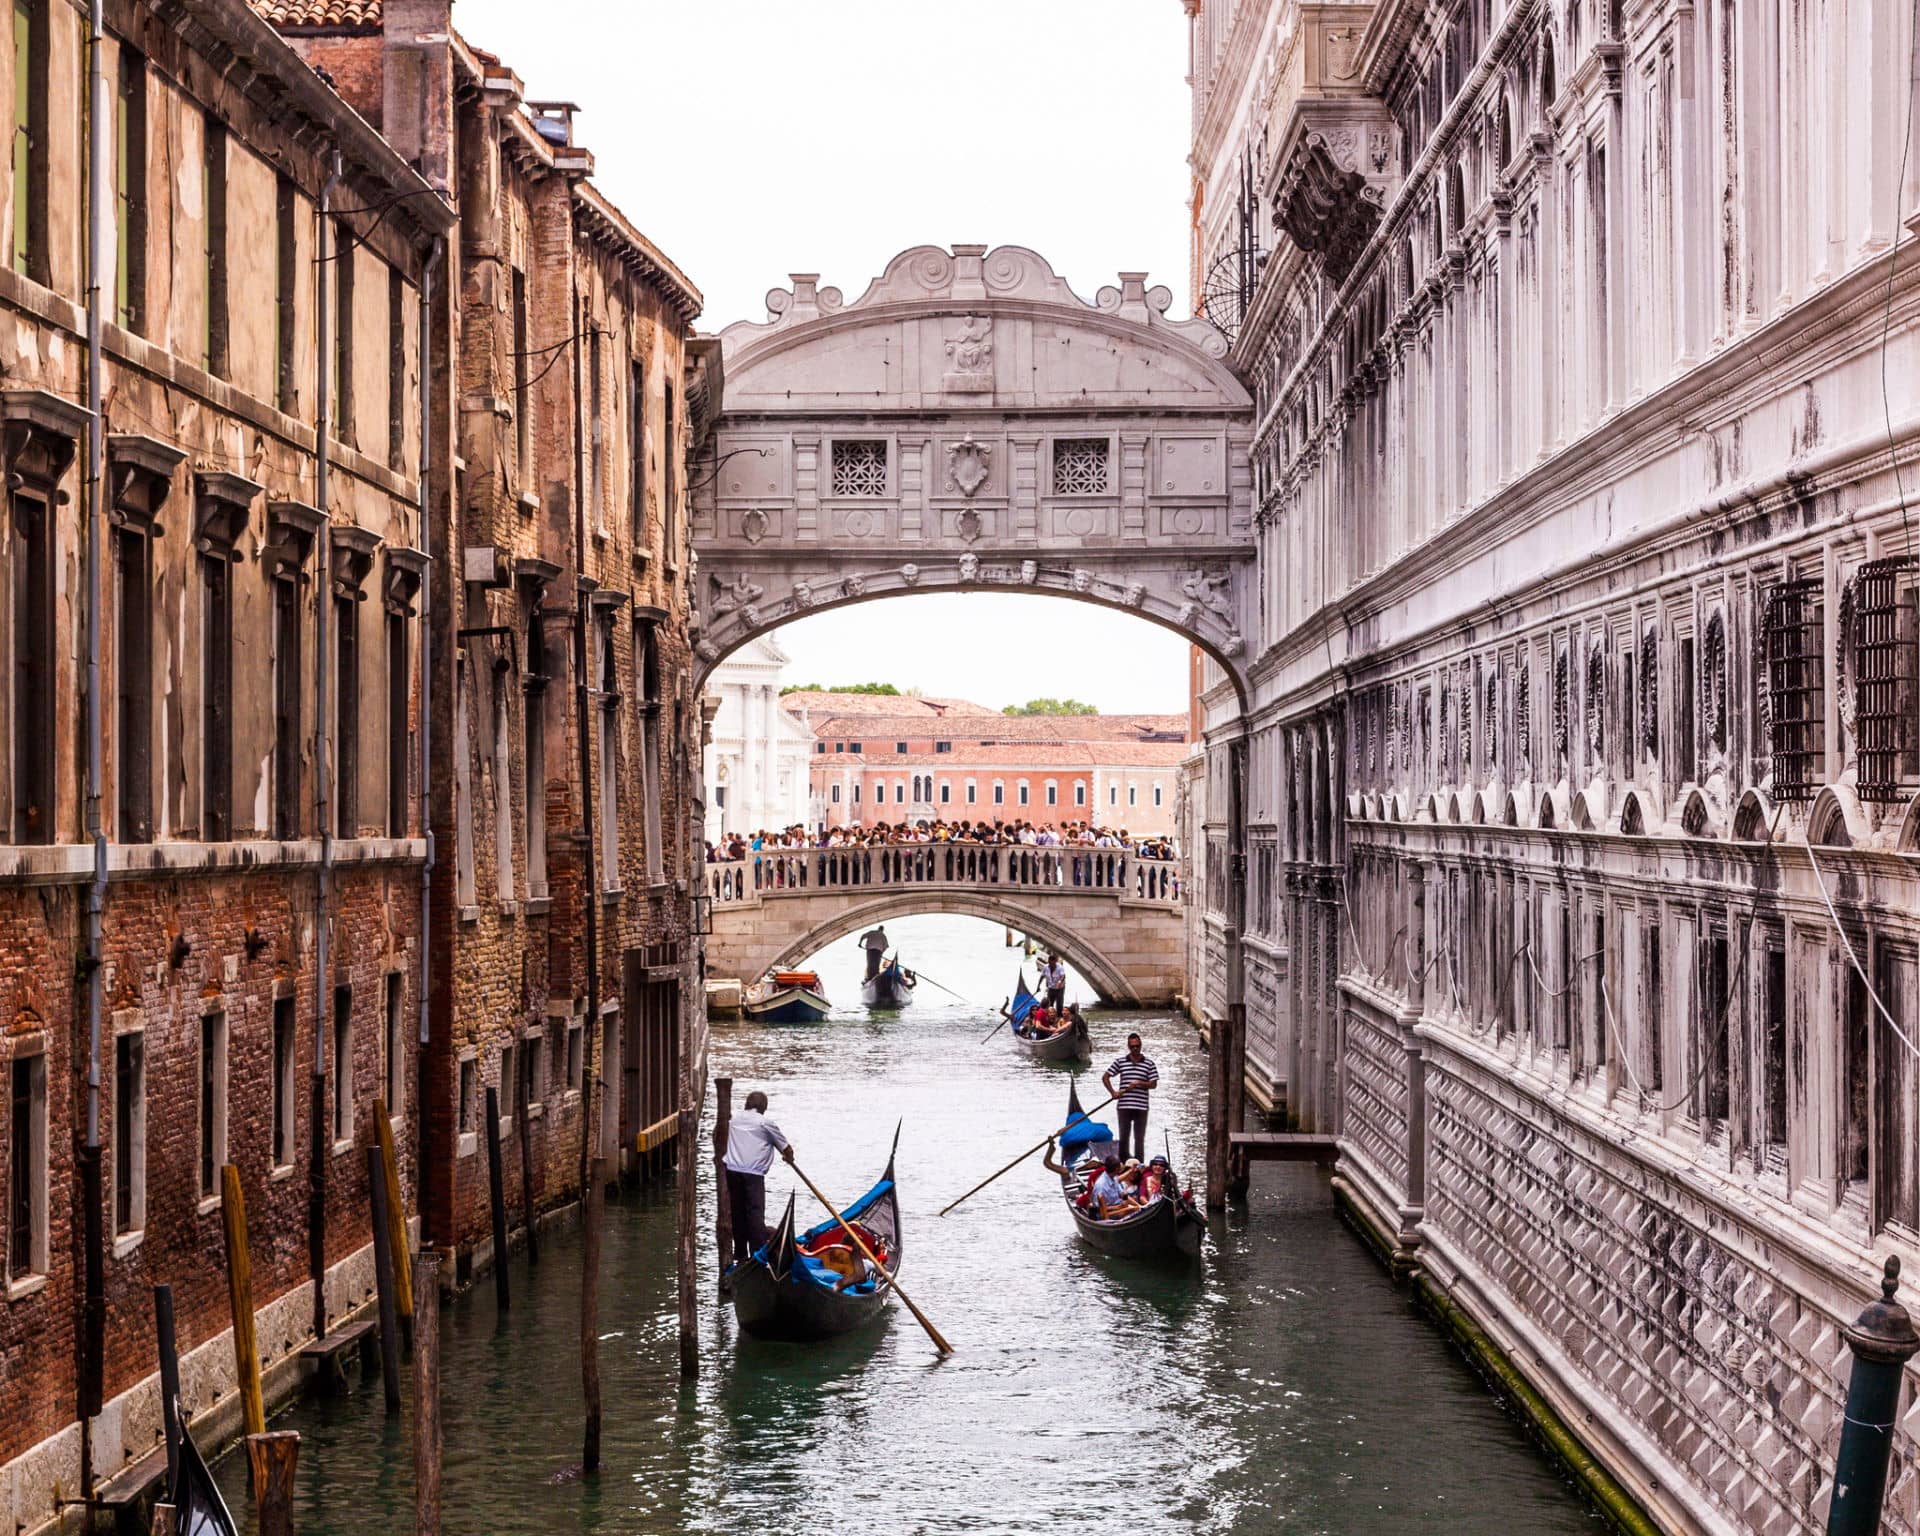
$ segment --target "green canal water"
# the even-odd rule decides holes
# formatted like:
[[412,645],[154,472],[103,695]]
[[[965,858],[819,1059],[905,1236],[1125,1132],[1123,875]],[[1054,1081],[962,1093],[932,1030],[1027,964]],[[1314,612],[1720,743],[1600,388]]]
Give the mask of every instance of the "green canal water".
[[[1037,1159],[940,1219],[938,1208],[1063,1119],[1067,1070],[1017,1059],[1002,1038],[980,1043],[1020,958],[995,927],[969,919],[924,917],[888,925],[906,960],[974,1002],[960,1003],[925,983],[904,1014],[873,1018],[857,1007],[859,960],[850,940],[816,961],[839,1008],[820,1027],[717,1026],[712,1070],[765,1091],[805,1170],[835,1199],[850,1200],[880,1172],[897,1121],[906,1264],[901,1278],[958,1351],[943,1362],[901,1306],[863,1334],[820,1347],[747,1340],[715,1305],[711,1237],[702,1240],[702,1376],[678,1379],[670,1184],[609,1204],[601,1295],[605,1468],[595,1481],[579,1479],[578,1229],[552,1230],[537,1268],[512,1260],[513,1307],[502,1317],[485,1282],[443,1309],[444,1528],[461,1536],[577,1532],[899,1536],[1066,1531],[1134,1532],[1598,1535],[1603,1526],[1337,1217],[1324,1174],[1306,1167],[1258,1166],[1247,1206],[1213,1222],[1204,1259],[1185,1272],[1144,1269],[1086,1251]],[[296,1527],[305,1536],[382,1536],[411,1528],[412,1474],[405,1413],[388,1420],[376,1381],[340,1399],[301,1401],[274,1424],[302,1432]],[[1112,1014],[1094,1018],[1097,1070],[1139,1029],[1161,1069],[1149,1139],[1197,1178],[1203,1146],[1205,1061],[1189,1028],[1166,1015]],[[237,1517],[251,1527],[243,1457],[227,1456],[217,1469]],[[769,1183],[770,1220],[798,1182],[779,1164]],[[712,1233],[711,1163],[699,1170],[702,1233]]]

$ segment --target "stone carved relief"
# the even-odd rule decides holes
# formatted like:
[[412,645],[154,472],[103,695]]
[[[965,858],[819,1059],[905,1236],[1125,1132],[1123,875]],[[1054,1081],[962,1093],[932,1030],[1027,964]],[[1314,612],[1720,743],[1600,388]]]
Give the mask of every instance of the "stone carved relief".
[[969,553],[961,556],[958,563],[959,578],[963,582],[970,583],[978,579],[979,569],[979,561],[977,556]]
[[1183,582],[1181,590],[1192,601],[1189,606],[1197,605],[1212,613],[1224,623],[1229,630],[1238,630],[1231,595],[1232,578],[1230,572],[1212,576],[1203,570],[1196,569],[1189,572]]
[[909,587],[916,586],[920,575],[920,569],[916,564],[910,562],[900,566],[900,574],[903,581]]
[[1356,73],[1356,60],[1360,37],[1360,28],[1348,26],[1328,28],[1323,34],[1327,78],[1336,81],[1351,81]]
[[960,329],[945,339],[944,348],[953,366],[944,375],[943,386],[948,393],[990,393],[993,387],[992,370],[993,348],[991,319],[977,314],[963,317]]
[[752,545],[758,545],[768,532],[769,526],[769,519],[766,513],[759,508],[748,509],[742,516],[741,525],[742,536]]
[[1142,606],[1145,594],[1144,584],[1137,582],[1130,582],[1125,588],[1122,594],[1122,601],[1127,607],[1138,608]]
[[982,520],[978,511],[970,507],[962,511],[957,520],[957,529],[963,539],[972,544],[982,533]]
[[[993,452],[991,445],[976,443],[970,433],[961,442],[948,444],[949,470],[948,483],[963,496],[972,498],[987,481],[991,472],[988,462]],[[979,515],[970,509],[962,514],[963,534],[968,519],[972,518],[973,532],[968,537],[978,536]]]
[[1084,569],[1074,569],[1071,578],[1071,586],[1073,591],[1077,593],[1085,593],[1090,590],[1092,583],[1092,574]]
[[708,611],[710,618],[717,618],[756,601],[764,595],[764,587],[742,572],[731,582],[723,582],[718,575],[710,577],[710,596]]
[[792,602],[795,610],[803,610],[811,607],[814,600],[811,584],[805,580],[795,581],[792,591]]
[[1037,561],[1027,560],[1020,565],[1020,582],[1024,585],[1033,585],[1037,581],[1038,571]]
[[860,597],[866,590],[866,580],[863,576],[856,573],[843,577],[842,586],[843,590],[849,598]]

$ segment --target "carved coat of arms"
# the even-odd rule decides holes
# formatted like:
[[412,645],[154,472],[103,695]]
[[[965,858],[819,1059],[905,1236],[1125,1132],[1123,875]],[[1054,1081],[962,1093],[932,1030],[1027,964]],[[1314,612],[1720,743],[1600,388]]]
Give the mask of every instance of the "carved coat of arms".
[[964,496],[971,499],[987,481],[990,474],[989,460],[992,452],[991,445],[975,443],[970,433],[963,441],[947,444],[950,483]]

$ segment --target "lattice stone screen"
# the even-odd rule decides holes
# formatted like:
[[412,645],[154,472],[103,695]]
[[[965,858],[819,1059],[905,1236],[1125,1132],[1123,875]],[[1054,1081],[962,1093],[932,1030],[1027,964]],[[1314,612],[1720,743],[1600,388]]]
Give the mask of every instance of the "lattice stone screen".
[[1053,494],[1062,496],[1107,494],[1109,488],[1109,463],[1110,441],[1105,438],[1063,438],[1055,440],[1053,447]]
[[832,453],[832,494],[837,497],[884,497],[887,493],[887,446],[883,440],[835,440]]

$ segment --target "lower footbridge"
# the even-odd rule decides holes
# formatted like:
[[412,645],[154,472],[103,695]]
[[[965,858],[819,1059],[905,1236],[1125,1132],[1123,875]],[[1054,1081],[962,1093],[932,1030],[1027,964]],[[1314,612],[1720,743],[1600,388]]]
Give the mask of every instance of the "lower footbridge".
[[790,967],[837,940],[888,919],[919,913],[952,913],[979,917],[1016,929],[1065,957],[1084,975],[1103,1003],[1124,1006],[1169,1006],[1184,983],[1179,865],[1124,849],[1084,849],[956,844],[896,844],[851,848],[762,850],[739,860],[705,865],[713,928],[707,942],[708,975],[754,980],[770,969]]

